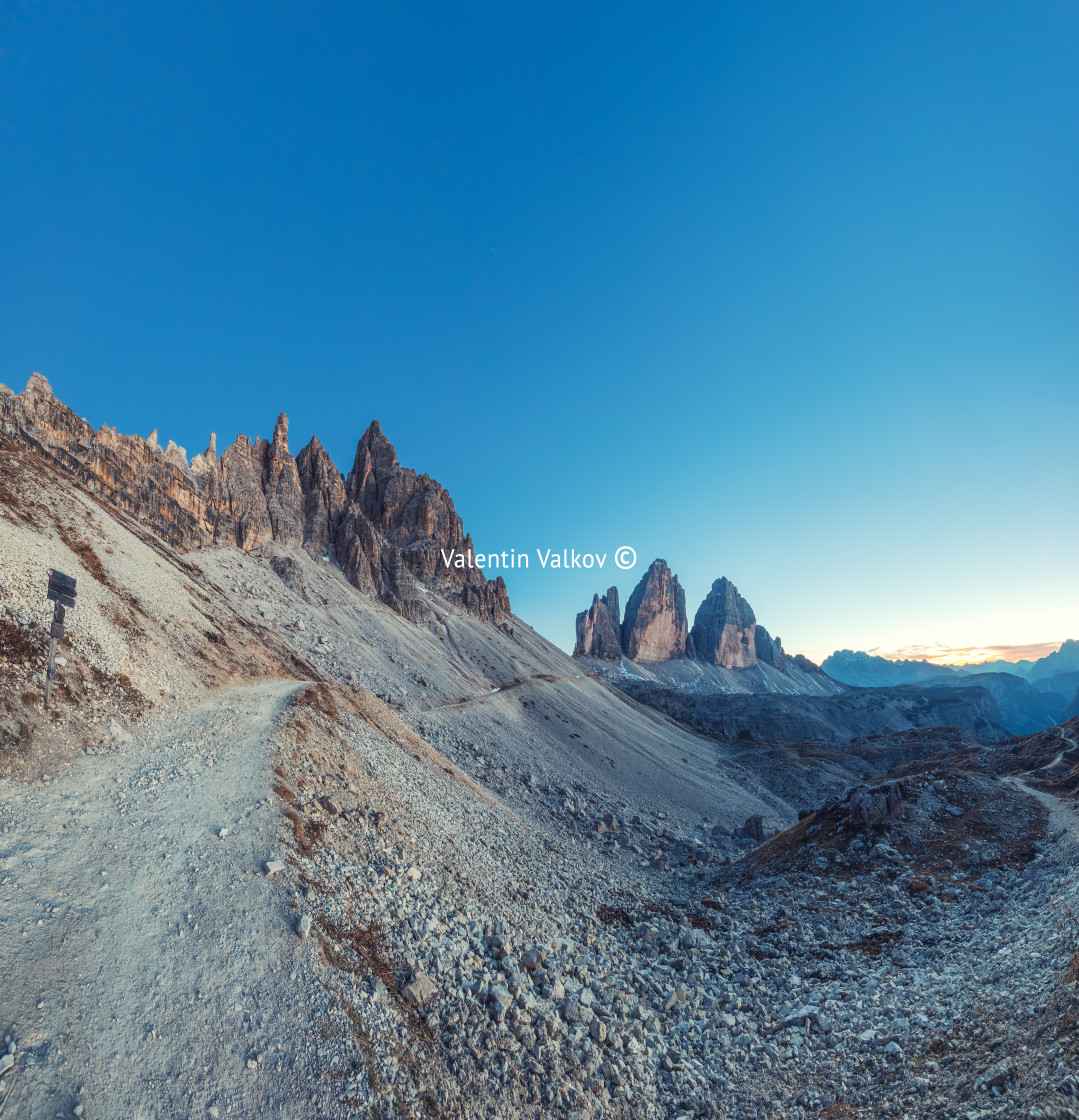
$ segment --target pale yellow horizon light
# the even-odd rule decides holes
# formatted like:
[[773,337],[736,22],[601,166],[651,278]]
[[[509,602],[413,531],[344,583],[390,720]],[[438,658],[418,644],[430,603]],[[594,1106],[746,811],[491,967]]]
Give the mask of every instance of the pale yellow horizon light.
[[1063,641],[1052,641],[1017,645],[1006,645],[947,647],[939,644],[913,646],[879,654],[889,660],[925,660],[932,664],[947,666],[972,665],[995,661],[1018,662],[1024,660],[1037,660],[1059,649]]

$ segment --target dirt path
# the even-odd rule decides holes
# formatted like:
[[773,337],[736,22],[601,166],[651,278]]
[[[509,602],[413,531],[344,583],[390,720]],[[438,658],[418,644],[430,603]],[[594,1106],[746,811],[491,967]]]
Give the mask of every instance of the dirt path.
[[1050,835],[1059,835],[1066,843],[1070,851],[1079,853],[1079,814],[1060,798],[1050,793],[1031,787],[1019,776],[1010,776],[1004,779],[1005,783],[1021,790],[1044,805],[1049,811],[1048,827]]
[[46,786],[0,788],[0,956],[0,1030],[15,1043],[15,1066],[5,1075],[0,1116],[29,1120],[80,1115],[92,1120],[220,1116],[296,1117],[308,1099],[316,1047],[304,1022],[305,994],[317,992],[311,943],[296,937],[286,889],[261,871],[266,861],[282,855],[277,840],[280,818],[271,803],[268,737],[296,682],[271,682],[228,691],[183,714],[160,716],[140,727],[137,739],[110,754],[87,758],[70,777]]
[[[512,684],[495,687],[474,696],[469,697],[431,706],[423,709],[419,709],[416,714],[423,715],[455,708],[460,708],[490,700],[499,695],[527,686],[558,683],[571,678],[543,674],[510,683]],[[581,675],[579,674],[573,679],[579,679]]]

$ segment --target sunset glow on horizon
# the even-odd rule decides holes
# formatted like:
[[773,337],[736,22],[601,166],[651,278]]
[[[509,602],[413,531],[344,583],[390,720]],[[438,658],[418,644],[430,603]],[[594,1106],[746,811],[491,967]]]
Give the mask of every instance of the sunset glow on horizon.
[[869,651],[890,660],[925,660],[933,664],[947,666],[974,665],[987,662],[1004,661],[1013,663],[1025,660],[1033,661],[1059,650],[1062,640],[1021,645],[1009,645],[950,647],[939,643],[911,646],[888,652],[877,650]]

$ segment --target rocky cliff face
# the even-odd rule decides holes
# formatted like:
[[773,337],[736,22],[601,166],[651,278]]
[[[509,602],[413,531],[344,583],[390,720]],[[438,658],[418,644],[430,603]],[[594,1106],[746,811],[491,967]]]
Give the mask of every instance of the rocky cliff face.
[[696,613],[692,633],[696,655],[701,660],[728,668],[745,668],[757,663],[755,636],[756,622],[752,609],[730,581],[724,577],[715,581],[710,591]]
[[757,660],[770,665],[780,671],[785,671],[788,660],[779,637],[773,639],[765,628],[758,623],[755,630],[754,638]]
[[606,660],[616,660],[622,657],[620,609],[618,591],[613,585],[602,598],[597,593],[589,610],[577,614],[576,625],[576,642],[574,656],[590,656]]
[[448,493],[430,477],[400,466],[394,448],[374,421],[359,442],[352,472],[345,480],[315,438],[294,459],[289,449],[287,416],[279,415],[272,440],[251,442],[243,434],[219,456],[214,434],[206,451],[188,462],[186,451],[170,441],[163,451],[154,431],[149,438],[121,435],[108,425],[95,430],[55,397],[46,379],[35,373],[21,395],[0,385],[0,439],[35,452],[68,473],[109,504],[136,519],[180,551],[227,543],[248,551],[273,540],[337,559],[351,582],[415,621],[436,619],[438,612],[428,593],[432,590],[493,623],[502,623],[511,611],[503,579],[488,581],[479,569],[445,568],[439,549],[466,551],[472,547]]
[[591,607],[577,616],[577,641],[573,656],[589,656],[611,661],[622,656],[636,662],[660,662],[685,657],[730,669],[747,668],[762,662],[783,673],[792,665],[807,672],[821,672],[815,664],[800,655],[788,656],[779,638],[773,638],[765,628],[757,623],[751,607],[727,578],[718,579],[696,613],[693,628],[687,633],[684,590],[663,559],[655,560],[631,595],[619,633],[617,588],[611,587],[605,597],[595,596]]
[[313,553],[324,554],[334,552],[334,529],[346,505],[347,497],[343,478],[316,436],[309,441],[296,458],[301,490],[304,496],[303,527],[304,542]]
[[288,449],[288,417],[281,412],[276,423],[273,440],[262,448],[261,488],[264,495],[272,533],[275,540],[284,545],[302,545],[304,541],[304,501],[296,462]]
[[622,625],[622,647],[627,657],[634,661],[647,662],[665,661],[684,656],[686,652],[687,626],[685,595],[676,575],[672,574],[665,560],[657,559],[652,564],[631,595],[627,604],[625,618]]

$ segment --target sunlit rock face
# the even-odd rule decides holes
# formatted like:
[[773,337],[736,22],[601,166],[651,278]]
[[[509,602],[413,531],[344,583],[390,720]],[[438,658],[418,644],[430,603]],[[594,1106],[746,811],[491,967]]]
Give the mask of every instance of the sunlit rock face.
[[415,621],[437,621],[439,608],[426,592],[433,590],[494,624],[504,624],[511,610],[503,579],[489,581],[478,568],[448,568],[440,562],[440,549],[473,550],[448,492],[429,476],[400,466],[394,448],[374,420],[359,442],[352,472],[344,479],[316,438],[294,459],[289,448],[287,415],[280,413],[270,442],[241,435],[219,456],[214,434],[206,451],[187,462],[186,452],[170,440],[162,450],[156,428],[148,438],[118,434],[112,426],[95,430],[55,397],[47,380],[36,372],[20,395],[0,385],[0,438],[45,458],[115,508],[127,514],[181,551],[214,545],[232,545],[248,551],[273,541],[282,546],[300,546],[337,560],[351,582]]
[[[696,612],[692,633],[692,641],[696,656],[700,660],[727,668],[747,668],[757,663],[755,636],[756,622],[752,609],[730,581],[724,577],[715,581],[711,590]],[[772,644],[769,638],[770,655]]]
[[627,604],[625,618],[622,625],[622,646],[626,656],[632,660],[642,662],[655,662],[666,661],[686,656],[687,622],[684,592],[676,576],[672,574],[665,560],[657,559],[652,564],[631,595]]
[[613,585],[604,596],[595,595],[591,607],[577,615],[575,656],[591,656],[606,660],[617,660],[622,656],[620,610],[618,591]]

